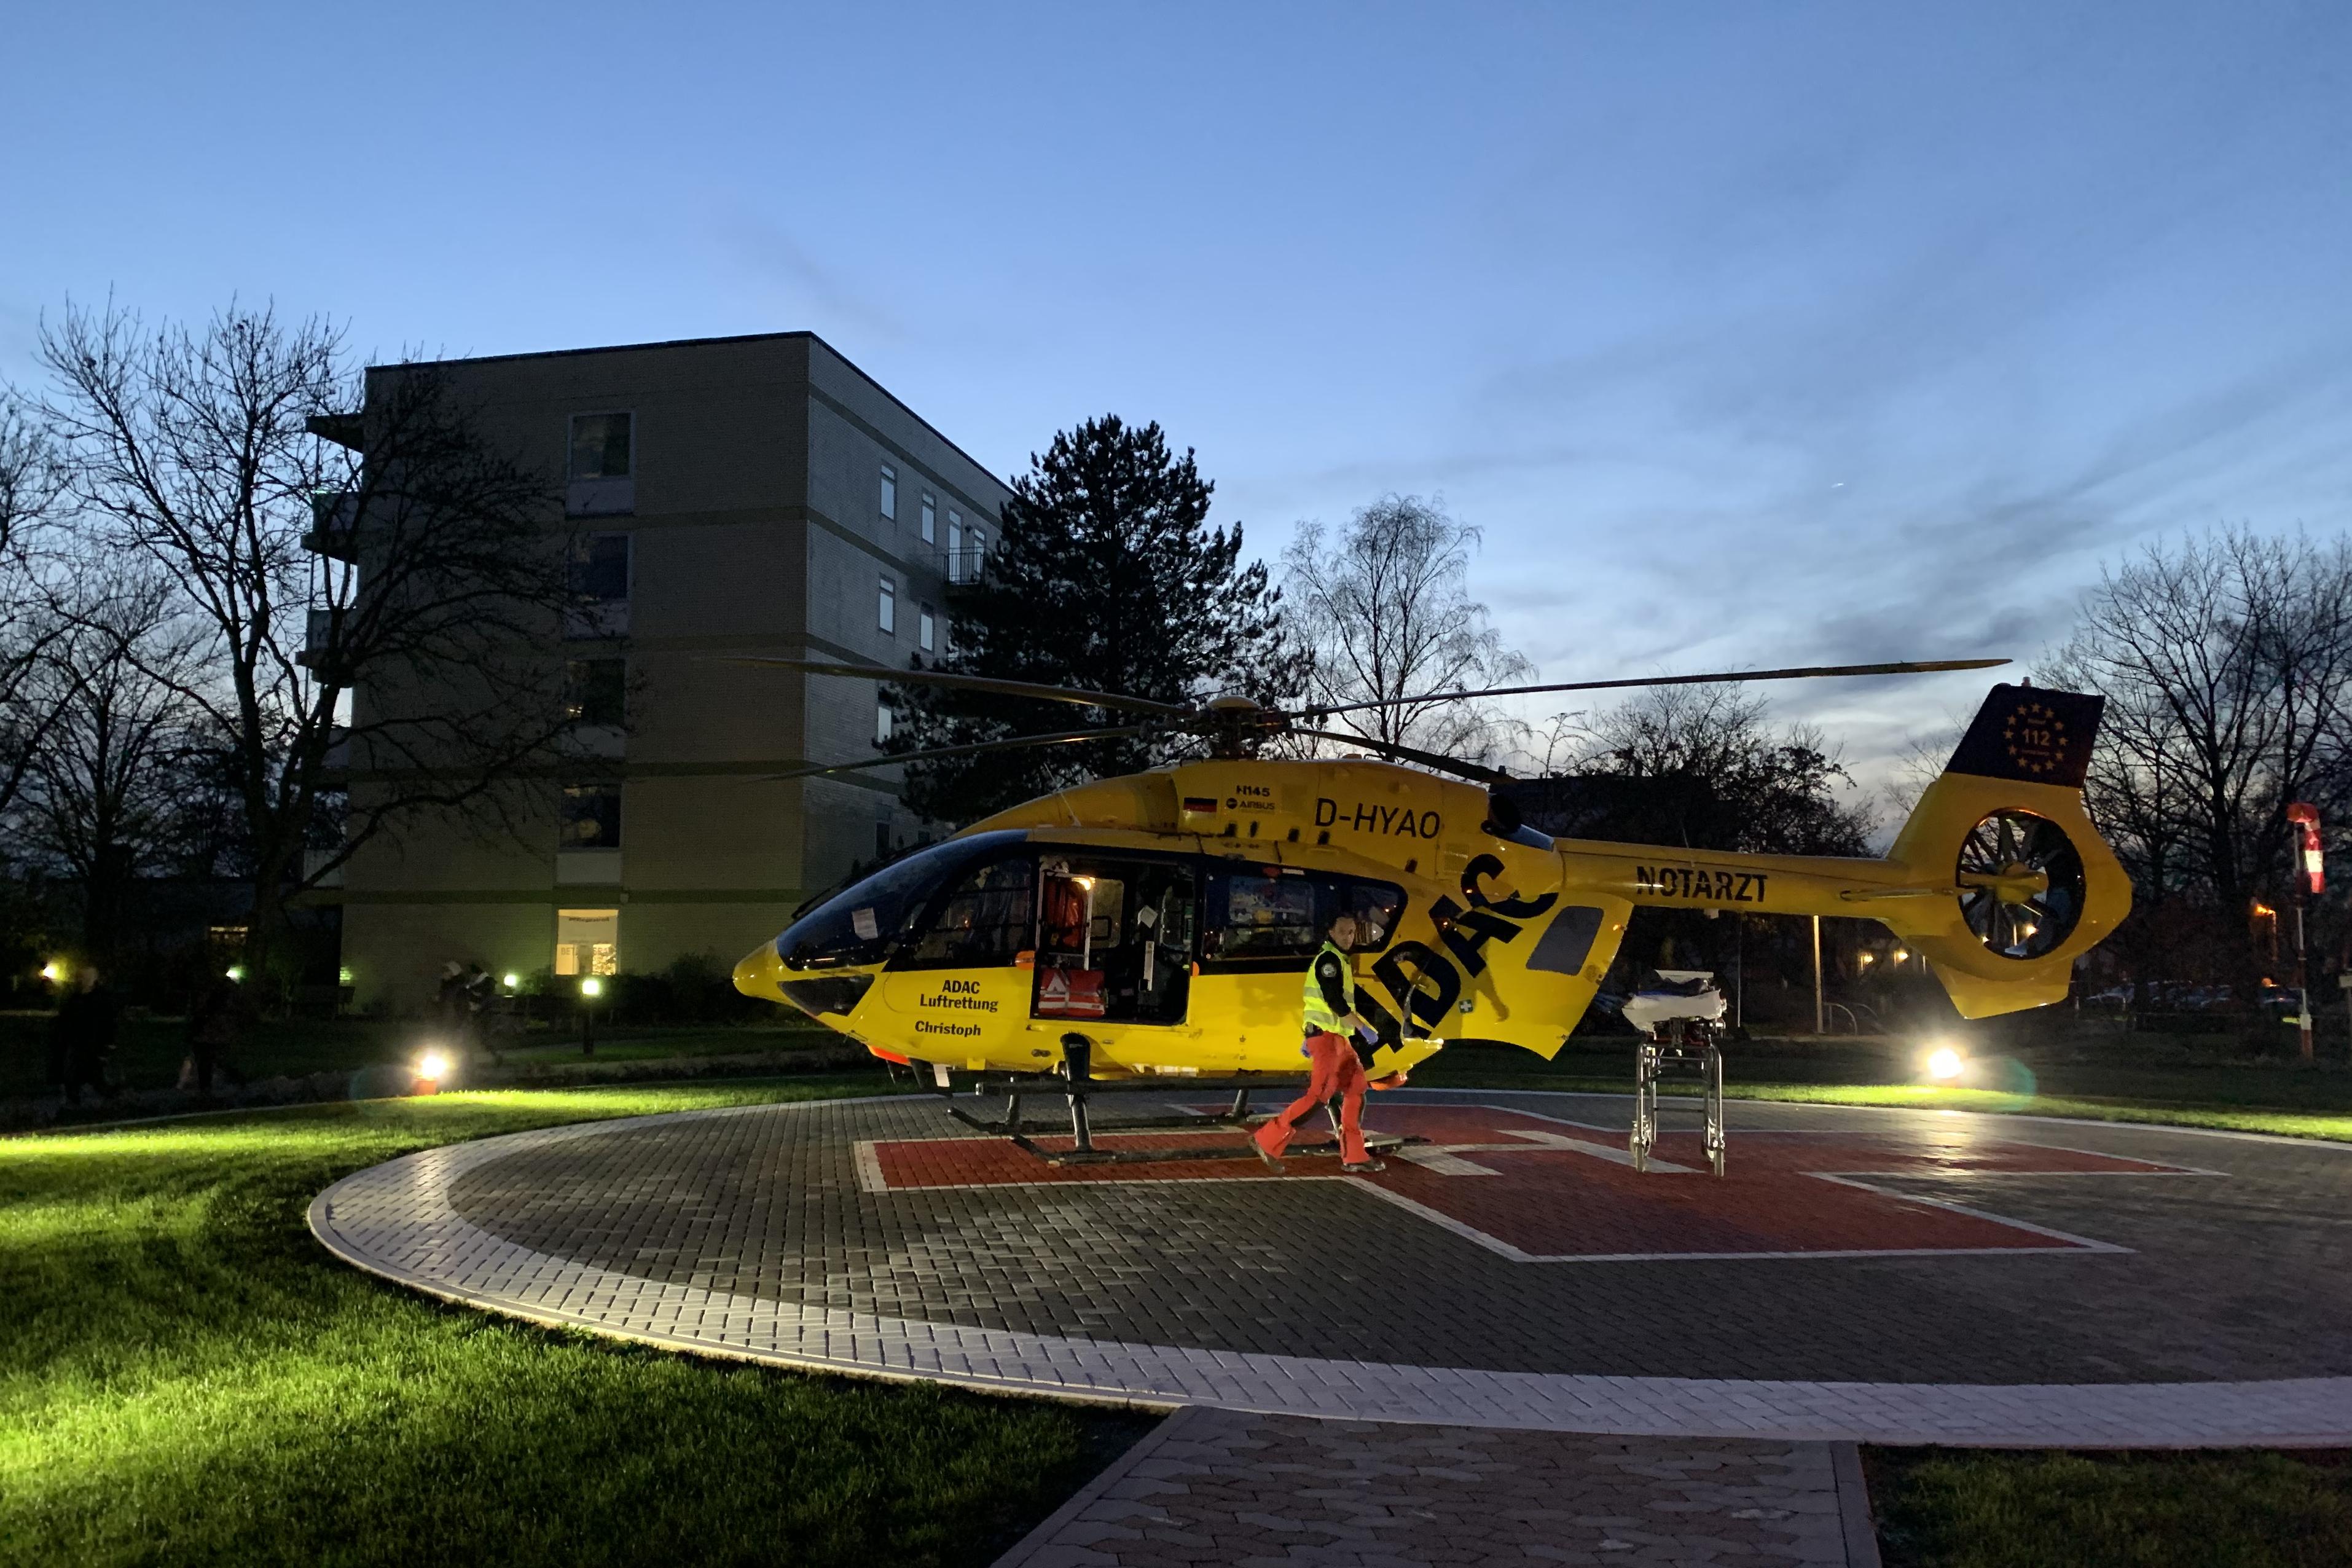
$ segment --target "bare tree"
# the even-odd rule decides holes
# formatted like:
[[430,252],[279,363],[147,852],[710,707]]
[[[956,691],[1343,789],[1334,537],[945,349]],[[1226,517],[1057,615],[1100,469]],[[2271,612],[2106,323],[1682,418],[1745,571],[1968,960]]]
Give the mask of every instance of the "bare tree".
[[1658,808],[1625,837],[1756,853],[1860,854],[1873,825],[1866,807],[1840,801],[1839,790],[1853,784],[1833,745],[1813,726],[1798,724],[1777,730],[1768,721],[1769,702],[1751,691],[1728,684],[1654,688],[1599,714],[1587,729],[1578,772],[1586,774],[1669,784],[1655,793]]
[[0,815],[9,810],[56,718],[55,691],[37,679],[45,656],[65,627],[53,601],[44,533],[53,525],[64,486],[64,468],[47,433],[15,394],[0,387]]
[[148,666],[222,738],[226,771],[241,815],[253,881],[247,957],[258,968],[278,946],[287,901],[376,835],[424,814],[457,814],[490,827],[530,819],[531,792],[509,782],[553,765],[565,728],[562,663],[549,651],[569,605],[566,545],[551,481],[489,447],[439,366],[410,363],[361,374],[333,324],[232,305],[199,328],[146,329],[133,314],[71,308],[42,335],[42,355],[58,384],[42,412],[61,443],[89,547],[151,566],[173,589],[172,619],[197,632],[202,657],[187,668]]
[[2056,684],[2105,693],[2108,703],[2085,794],[2149,902],[2187,890],[2242,915],[2253,895],[2269,889],[2285,859],[2287,804],[2313,799],[2338,822],[2352,795],[2352,544],[2228,530],[2145,550],[2086,595],[2076,634],[2042,672]]
[[187,813],[186,763],[204,748],[194,730],[201,716],[181,691],[197,677],[204,641],[193,626],[171,619],[169,589],[154,581],[108,582],[94,563],[85,563],[59,605],[62,632],[48,644],[33,680],[38,702],[55,717],[30,765],[19,806],[26,846],[82,888],[82,951],[110,970],[113,964],[128,894],[135,879],[164,859]]
[[1504,642],[1467,588],[1468,560],[1482,532],[1445,513],[1441,500],[1391,494],[1359,510],[1335,540],[1315,522],[1302,524],[1284,558],[1297,633],[1313,649],[1310,704],[1382,703],[1332,721],[1368,738],[1480,761],[1489,759],[1511,734],[1510,722],[1490,704],[1435,696],[1532,679],[1535,667]]

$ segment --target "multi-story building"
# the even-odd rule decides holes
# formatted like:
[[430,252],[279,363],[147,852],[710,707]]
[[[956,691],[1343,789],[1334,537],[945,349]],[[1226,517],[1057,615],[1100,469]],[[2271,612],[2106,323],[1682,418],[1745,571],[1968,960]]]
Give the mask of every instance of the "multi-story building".
[[709,954],[724,966],[782,927],[803,899],[917,833],[895,767],[790,782],[769,776],[804,763],[868,758],[890,721],[873,683],[722,662],[715,655],[781,655],[904,667],[910,653],[943,649],[950,596],[972,577],[995,534],[1007,490],[985,468],[813,333],[793,332],[463,360],[444,366],[490,436],[562,478],[582,604],[550,655],[566,660],[576,763],[516,787],[546,793],[544,843],[427,822],[367,844],[341,876],[343,962],[358,1005],[409,1009],[426,1000],[446,961],[562,975],[660,969],[684,954]]

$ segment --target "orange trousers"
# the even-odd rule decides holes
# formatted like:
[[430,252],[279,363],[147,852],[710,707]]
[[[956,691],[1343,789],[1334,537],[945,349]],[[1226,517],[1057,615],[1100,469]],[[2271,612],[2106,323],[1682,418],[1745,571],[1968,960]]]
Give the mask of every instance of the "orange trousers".
[[1311,1062],[1311,1079],[1302,1096],[1253,1135],[1258,1144],[1267,1154],[1279,1158],[1295,1134],[1298,1123],[1336,1094],[1342,1096],[1340,1138],[1343,1161],[1352,1164],[1369,1161],[1361,1126],[1361,1109],[1368,1085],[1367,1074],[1352,1046],[1340,1035],[1326,1032],[1307,1037],[1305,1042]]

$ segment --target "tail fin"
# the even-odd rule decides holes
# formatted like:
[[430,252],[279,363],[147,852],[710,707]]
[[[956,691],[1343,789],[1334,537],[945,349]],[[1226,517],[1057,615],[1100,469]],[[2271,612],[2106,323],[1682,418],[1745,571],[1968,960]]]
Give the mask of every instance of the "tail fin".
[[2081,795],[2105,699],[2097,696],[2003,684],[1994,687],[1944,771],[1925,791],[1888,855],[1909,871],[1905,890],[1867,910],[1925,955],[1963,1016],[1987,1016],[2063,1000],[2074,960],[2111,931],[2130,910],[2128,876],[2091,824]]

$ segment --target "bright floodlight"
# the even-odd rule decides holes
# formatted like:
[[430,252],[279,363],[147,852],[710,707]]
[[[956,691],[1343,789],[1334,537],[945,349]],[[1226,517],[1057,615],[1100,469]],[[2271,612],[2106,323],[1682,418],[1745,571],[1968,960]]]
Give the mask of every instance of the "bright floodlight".
[[593,998],[601,994],[603,988],[601,980],[592,976],[582,980],[580,984],[580,993],[583,997]]
[[1927,1067],[1930,1076],[1940,1080],[1950,1080],[1960,1077],[1964,1065],[1963,1058],[1958,1051],[1949,1047],[1940,1047],[1932,1052],[1927,1059]]
[[65,966],[59,962],[53,960],[44,965],[39,973],[42,979],[53,984],[62,981],[66,974]]
[[224,972],[226,978],[234,983],[241,983],[246,976],[247,971],[243,964],[233,964]]
[[519,988],[520,978],[519,973],[509,972],[502,976],[502,983],[506,989],[512,990]]
[[449,1065],[447,1057],[440,1051],[428,1051],[421,1058],[418,1067],[418,1075],[425,1079],[437,1081],[446,1076]]

